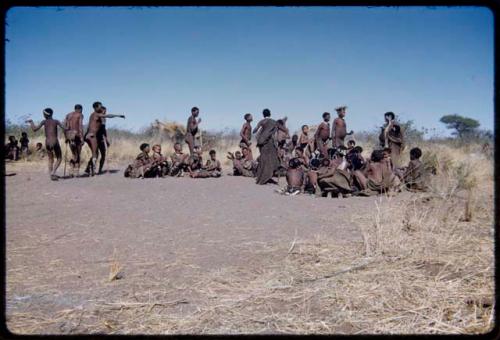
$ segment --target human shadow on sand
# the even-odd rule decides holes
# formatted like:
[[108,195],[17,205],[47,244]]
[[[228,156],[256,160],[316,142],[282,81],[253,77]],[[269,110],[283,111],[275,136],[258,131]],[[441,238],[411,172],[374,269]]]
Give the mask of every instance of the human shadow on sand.
[[[86,178],[91,177],[90,174],[86,173],[84,173],[77,176],[72,177],[69,175],[63,176],[59,176],[58,179],[65,179],[82,178]],[[97,176],[107,174],[115,174],[121,171],[117,169],[114,169],[110,170],[106,170],[99,173],[94,174]]]

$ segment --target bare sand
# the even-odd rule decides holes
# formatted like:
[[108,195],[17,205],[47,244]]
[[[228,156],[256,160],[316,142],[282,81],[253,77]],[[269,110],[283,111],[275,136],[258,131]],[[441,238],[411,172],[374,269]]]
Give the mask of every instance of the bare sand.
[[[301,195],[290,197],[275,193],[276,185],[258,186],[249,178],[227,176],[205,179],[177,178],[151,179],[128,179],[123,177],[124,166],[111,166],[108,173],[91,178],[79,178],[50,181],[44,165],[7,164],[7,171],[17,175],[6,177],[7,324],[13,332],[62,333],[108,332],[115,329],[99,317],[99,304],[140,301],[178,301],[178,305],[167,312],[181,315],[197,309],[197,293],[189,287],[202,277],[227,270],[255,270],[286,257],[288,247],[296,239],[311,240],[323,237],[334,239],[338,246],[362,243],[360,230],[355,221],[355,217],[371,215],[377,198],[358,197],[339,199]],[[85,323],[67,322],[61,312],[79,310],[86,314]],[[110,266],[114,261],[122,268],[118,280],[109,281]],[[121,330],[125,332],[140,332],[141,328]],[[280,243],[284,247],[272,248]],[[23,327],[23,314],[27,319]]]

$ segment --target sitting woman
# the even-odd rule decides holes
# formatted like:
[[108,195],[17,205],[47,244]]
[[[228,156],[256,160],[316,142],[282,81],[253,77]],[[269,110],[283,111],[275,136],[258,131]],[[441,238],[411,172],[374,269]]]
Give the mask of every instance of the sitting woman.
[[170,171],[170,166],[166,157],[163,156],[161,152],[161,145],[157,144],[156,144],[152,146],[153,153],[152,160],[153,162],[153,166],[157,169],[155,169],[157,177],[165,177]]

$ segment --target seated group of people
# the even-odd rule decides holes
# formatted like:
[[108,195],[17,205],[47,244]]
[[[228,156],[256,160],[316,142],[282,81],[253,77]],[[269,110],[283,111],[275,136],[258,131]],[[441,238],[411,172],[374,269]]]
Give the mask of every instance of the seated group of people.
[[[21,137],[18,142],[15,136],[11,135],[8,139],[8,143],[4,147],[4,158],[11,160],[16,161],[22,158],[24,159],[28,159],[28,156],[32,155],[33,153],[29,146],[29,141],[28,136],[26,132],[22,132]],[[42,143],[38,142],[34,151],[35,156],[39,159],[45,158],[46,153],[43,147]]]
[[407,166],[399,168],[394,167],[391,157],[391,149],[387,148],[372,151],[369,161],[362,156],[363,150],[361,146],[355,146],[355,142],[352,140],[348,142],[348,147],[332,148],[328,149],[328,157],[324,157],[315,152],[310,159],[300,146],[294,149],[294,155],[288,158],[288,166],[286,170],[287,187],[278,192],[287,195],[294,195],[303,192],[325,197],[330,193],[334,196],[343,197],[351,195],[369,196],[387,192],[396,192],[404,188],[411,191],[423,191],[427,189],[427,179],[426,172],[420,159],[422,152],[418,147],[410,150],[410,161]]
[[203,165],[202,151],[199,146],[195,146],[192,155],[185,154],[182,150],[182,146],[179,142],[174,145],[174,153],[170,156],[170,160],[166,157],[162,155],[161,145],[157,144],[153,145],[152,149],[153,153],[150,155],[151,148],[149,144],[143,143],[140,147],[141,153],[136,157],[135,161],[125,169],[124,176],[130,178],[150,178],[171,176],[174,177],[183,177],[186,173],[192,178],[197,178],[220,177],[222,173],[221,163],[216,158],[216,150],[209,150],[210,157]]

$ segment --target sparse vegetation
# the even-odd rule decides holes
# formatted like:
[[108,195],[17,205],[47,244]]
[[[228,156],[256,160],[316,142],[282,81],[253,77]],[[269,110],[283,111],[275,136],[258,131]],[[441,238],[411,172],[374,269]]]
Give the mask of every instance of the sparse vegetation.
[[455,130],[451,133],[461,138],[468,137],[466,136],[473,134],[480,125],[478,121],[474,119],[466,117],[456,114],[446,115],[441,117],[440,121],[445,124],[447,128]]
[[[482,153],[480,144],[454,145],[446,142],[420,140],[417,145],[423,150],[423,163],[433,173],[430,192],[410,195],[405,198],[380,196],[374,205],[366,206],[366,210],[352,216],[352,224],[359,227],[361,237],[355,242],[342,243],[328,235],[317,235],[300,239],[292,232],[287,243],[248,243],[248,252],[272,257],[272,261],[249,267],[229,267],[218,270],[196,272],[189,284],[177,289],[190,289],[193,299],[167,299],[162,295],[168,285],[168,281],[159,281],[147,291],[134,292],[133,296],[109,301],[96,301],[84,311],[75,307],[47,317],[34,308],[27,313],[12,313],[8,315],[8,326],[11,331],[25,334],[42,333],[49,327],[64,321],[68,326],[59,333],[160,334],[200,333],[205,334],[263,333],[418,334],[476,334],[489,332],[494,327],[493,192],[493,160]],[[160,142],[160,136],[144,135],[137,139],[110,130],[110,155],[113,162],[126,162],[138,152],[138,143],[144,137],[150,143]],[[214,142],[222,161],[226,151],[236,149],[238,138],[228,133],[221,133]],[[117,280],[122,267],[114,253],[110,266],[109,281]],[[374,145],[367,139],[358,142],[368,155]],[[26,279],[10,271],[7,278],[11,283]],[[164,152],[171,153],[172,140],[161,140]]]

